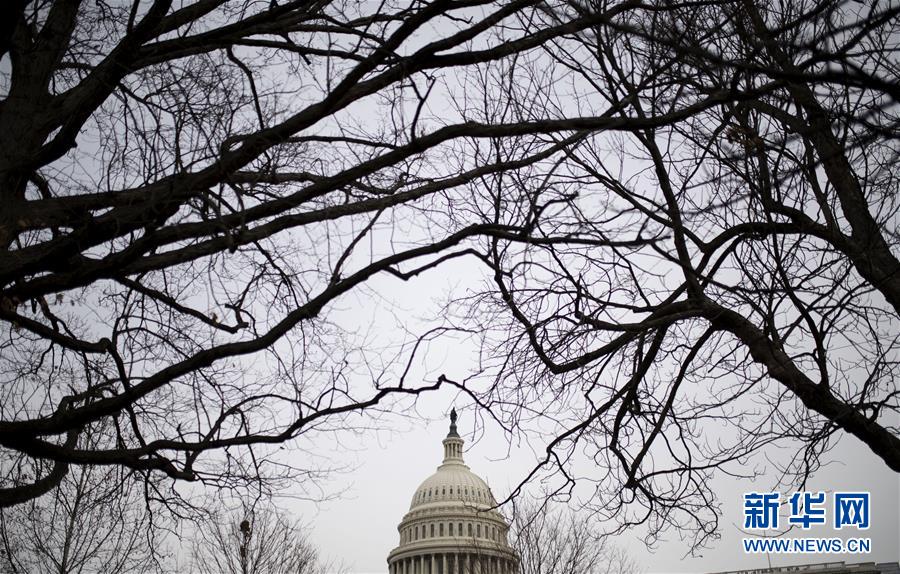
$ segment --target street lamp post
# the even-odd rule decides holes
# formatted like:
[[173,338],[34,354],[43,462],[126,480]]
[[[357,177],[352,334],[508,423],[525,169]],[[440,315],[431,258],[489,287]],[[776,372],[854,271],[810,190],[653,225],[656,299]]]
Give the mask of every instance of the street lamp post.
[[251,534],[251,529],[249,521],[245,519],[241,522],[239,527],[242,534],[242,539],[240,549],[240,557],[242,574],[248,574],[247,550]]

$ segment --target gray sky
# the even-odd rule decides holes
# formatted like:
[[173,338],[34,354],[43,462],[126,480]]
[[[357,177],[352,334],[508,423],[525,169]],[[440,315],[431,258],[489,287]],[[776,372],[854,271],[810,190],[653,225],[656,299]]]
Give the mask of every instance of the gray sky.
[[[424,418],[441,416],[454,397],[452,393],[442,392],[420,401],[421,422],[391,434],[374,433],[362,439],[359,451],[343,453],[340,458],[360,465],[355,471],[338,478],[336,482],[349,487],[342,499],[324,503],[317,509],[308,504],[293,507],[310,523],[312,539],[326,555],[341,559],[357,574],[386,572],[385,561],[387,554],[398,543],[396,527],[407,510],[415,488],[434,471],[442,456],[441,439],[446,435],[447,421]],[[872,492],[872,526],[868,531],[855,534],[844,530],[839,533],[826,526],[812,528],[806,535],[823,537],[855,535],[872,538],[873,553],[863,556],[834,555],[770,556],[773,566],[833,561],[897,561],[900,544],[900,479],[855,439],[848,437],[842,440],[830,457],[834,462],[816,475],[808,490],[867,490]],[[741,549],[742,493],[770,486],[720,477],[718,491],[723,502],[722,539],[700,557],[685,557],[686,547],[675,531],[655,551],[649,552],[639,539],[639,533],[615,538],[615,544],[625,547],[645,572],[708,572],[768,566],[765,555],[745,555]],[[466,460],[472,470],[487,480],[498,497],[507,493],[512,485],[524,475],[533,459],[530,453],[520,450],[507,454],[508,445],[500,430],[494,429],[474,445],[467,440]],[[471,431],[471,414],[467,412],[461,422],[461,431]]]
[[[467,442],[466,460],[471,469],[488,481],[497,498],[503,497],[525,476],[537,458],[534,450],[541,445],[520,443],[512,446],[504,432],[487,421],[484,433],[473,443],[473,413],[467,400],[449,389],[420,397],[416,405],[400,414],[386,416],[380,423],[383,429],[340,438],[340,443],[317,443],[323,455],[329,450],[332,463],[354,466],[353,470],[335,475],[325,486],[337,499],[317,504],[289,501],[284,504],[309,524],[311,538],[324,555],[343,562],[355,574],[386,572],[386,555],[399,542],[396,527],[407,510],[414,490],[441,463],[443,439],[447,431],[446,415],[452,405],[463,409],[459,427]],[[871,537],[874,551],[868,555],[770,555],[772,566],[844,560],[848,562],[900,560],[900,478],[854,437],[844,436],[806,490],[863,490],[872,492],[872,526],[868,531],[832,530],[830,525],[816,527],[799,535],[814,537]],[[667,538],[650,551],[641,541],[640,529],[613,539],[615,544],[626,549],[644,572],[710,572],[768,566],[766,555],[745,555],[742,549],[743,493],[769,489],[776,478],[770,475],[755,483],[718,474],[715,485],[723,506],[721,539],[695,557],[686,556],[687,545],[674,530]],[[416,330],[415,317],[425,317],[450,287],[457,292],[475,287],[479,271],[466,262],[408,283],[385,279],[390,285],[375,285],[380,293],[391,293],[397,308],[388,313],[386,305],[374,306],[364,297],[347,301],[335,319],[369,326],[382,340],[402,339],[393,322],[402,321],[407,329]],[[434,380],[440,372],[461,380],[474,368],[473,349],[453,344],[438,344],[431,349],[416,374],[422,380]],[[782,489],[782,501],[791,493]]]

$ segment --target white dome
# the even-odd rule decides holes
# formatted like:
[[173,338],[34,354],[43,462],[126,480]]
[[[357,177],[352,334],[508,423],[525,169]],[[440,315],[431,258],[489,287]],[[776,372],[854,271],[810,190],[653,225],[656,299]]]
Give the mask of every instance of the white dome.
[[471,471],[468,466],[457,462],[450,462],[440,466],[436,472],[424,481],[416,490],[410,505],[410,510],[432,503],[439,503],[444,504],[451,501],[457,501],[471,505],[480,505],[486,507],[496,506],[496,501],[485,481]]
[[413,495],[409,510],[398,525],[399,545],[390,552],[388,559],[390,574],[514,574],[519,564],[514,551],[508,544],[508,525],[496,508],[497,503],[486,482],[470,470],[463,460],[463,441],[456,429],[456,411],[450,413],[450,432],[443,441],[444,459],[434,474],[421,483]]

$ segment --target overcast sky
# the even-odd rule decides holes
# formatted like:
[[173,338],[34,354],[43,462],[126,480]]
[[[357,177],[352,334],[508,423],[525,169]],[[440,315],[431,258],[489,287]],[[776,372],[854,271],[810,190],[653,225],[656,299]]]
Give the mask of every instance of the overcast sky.
[[[330,453],[332,462],[356,468],[336,475],[325,486],[337,499],[315,505],[289,501],[286,505],[309,525],[311,538],[324,555],[341,561],[355,574],[387,572],[386,556],[398,542],[397,526],[408,509],[413,492],[440,464],[443,453],[441,442],[447,431],[447,415],[452,405],[461,410],[460,430],[467,442],[466,463],[489,483],[497,498],[504,497],[535,463],[537,444],[509,444],[509,437],[488,421],[473,443],[475,416],[467,400],[449,389],[421,397],[413,409],[381,420],[383,430],[342,437],[339,443],[318,442],[317,450]],[[832,530],[830,525],[816,527],[800,535],[822,537],[866,536],[872,538],[873,552],[866,556],[838,555],[772,556],[744,554],[741,546],[743,514],[742,493],[770,489],[776,478],[772,475],[754,483],[721,475],[715,480],[722,505],[721,539],[695,557],[687,555],[687,544],[672,530],[665,541],[650,550],[641,541],[641,530],[614,538],[614,543],[627,549],[644,572],[713,572],[759,567],[797,564],[836,561],[897,561],[900,544],[900,478],[855,438],[847,436],[828,456],[829,463],[815,476],[807,490],[840,491],[872,491],[872,526],[868,531]],[[440,303],[446,291],[472,289],[480,272],[469,264],[465,263],[405,284],[386,277],[389,284],[375,286],[380,293],[391,292],[398,307],[388,314],[385,306],[373,307],[365,297],[346,301],[337,319],[368,326],[389,340],[396,321],[408,321],[403,328],[416,330],[415,316],[424,317],[426,309]],[[448,344],[434,346],[417,376],[432,381],[441,373],[461,380],[474,369],[473,349],[462,345]]]
[[[338,478],[335,482],[349,487],[343,497],[315,508],[310,505],[296,505],[311,526],[311,537],[324,554],[343,560],[355,574],[387,572],[385,561],[388,553],[398,542],[396,527],[409,507],[411,497],[418,484],[433,473],[442,456],[441,442],[447,431],[447,421],[425,418],[441,416],[443,409],[453,402],[453,393],[437,393],[419,403],[422,421],[411,428],[392,433],[373,433],[362,440],[359,451],[342,453],[338,458],[360,465],[356,470]],[[897,561],[900,544],[899,508],[900,479],[851,436],[842,440],[831,456],[834,462],[816,475],[808,490],[867,490],[872,492],[872,528],[858,535],[872,537],[873,553],[867,556],[810,555],[792,557],[771,555],[772,566],[833,561]],[[756,484],[719,477],[720,496],[724,504],[722,539],[699,557],[685,556],[686,547],[675,532],[670,533],[669,540],[650,552],[639,540],[639,533],[615,538],[615,543],[627,548],[644,572],[711,572],[767,566],[766,556],[745,555],[741,548],[739,527],[743,519],[741,494],[748,491],[768,488],[770,484]],[[474,445],[467,440],[466,463],[488,482],[497,497],[503,496],[524,474],[534,460],[528,451],[514,451],[507,457],[508,445],[500,430],[493,429]],[[837,532],[823,526],[811,530],[807,535],[845,538],[854,532],[845,530]],[[461,424],[460,431],[471,431],[471,413],[465,412]]]

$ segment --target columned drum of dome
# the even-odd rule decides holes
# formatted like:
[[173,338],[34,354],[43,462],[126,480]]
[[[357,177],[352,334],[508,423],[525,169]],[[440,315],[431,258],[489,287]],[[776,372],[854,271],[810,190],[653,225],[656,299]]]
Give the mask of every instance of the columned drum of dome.
[[450,416],[450,431],[443,441],[444,459],[437,471],[420,485],[415,492],[408,512],[398,526],[400,538],[399,544],[388,556],[389,574],[517,574],[517,558],[507,539],[508,526],[500,513],[492,509],[496,502],[487,484],[464,464],[463,443],[456,426],[457,415],[454,409]]

